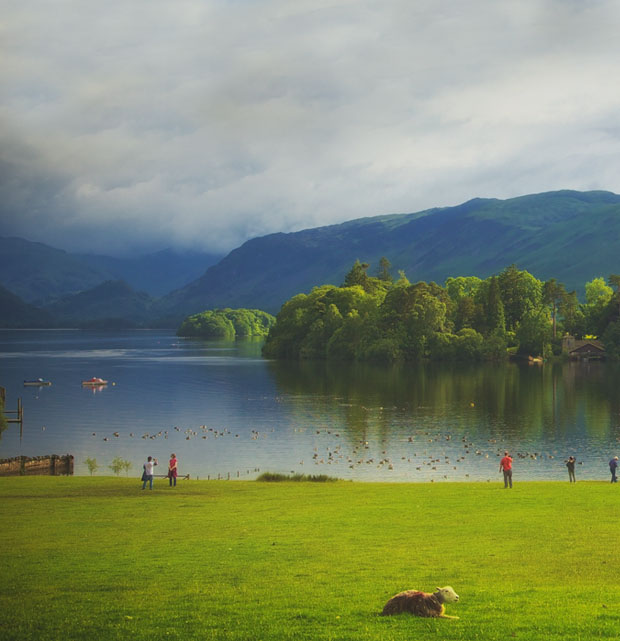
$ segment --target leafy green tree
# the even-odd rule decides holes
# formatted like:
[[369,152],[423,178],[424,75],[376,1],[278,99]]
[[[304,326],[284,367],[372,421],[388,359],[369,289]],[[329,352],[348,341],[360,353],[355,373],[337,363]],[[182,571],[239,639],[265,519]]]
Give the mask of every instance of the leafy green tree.
[[362,263],[357,259],[352,268],[346,276],[342,287],[345,288],[356,286],[360,286],[368,293],[372,295],[379,294],[384,295],[390,284],[391,280],[382,280],[379,278],[368,276],[367,271],[369,267],[369,263]]
[[448,294],[452,300],[457,301],[463,298],[471,297],[475,296],[482,282],[480,278],[473,276],[468,277],[450,277],[446,279],[446,289]]
[[586,304],[589,306],[597,306],[601,307],[606,305],[611,299],[613,295],[613,292],[612,288],[608,286],[602,277],[597,277],[585,284],[586,300]]
[[613,289],[606,284],[605,280],[601,277],[597,277],[585,284],[586,297],[585,312],[587,332],[597,336],[602,335],[610,321],[616,306],[611,307],[614,293]]
[[601,338],[604,345],[607,357],[611,360],[620,360],[620,321],[616,321],[608,324]]
[[497,276],[504,310],[506,330],[515,330],[527,312],[538,309],[542,304],[542,283],[528,272],[518,270],[515,265],[511,265]]
[[85,463],[87,466],[89,470],[91,477],[95,471],[99,468],[96,458],[90,458],[90,457],[85,459]]
[[484,337],[475,330],[470,328],[463,328],[456,334],[455,357],[460,360],[473,361],[481,359],[483,355]]
[[343,320],[341,326],[336,329],[331,336],[327,344],[327,357],[336,360],[354,360],[360,357],[362,353],[366,336],[370,330],[369,323],[364,321],[361,317],[357,309],[352,309]]
[[518,353],[524,355],[539,356],[544,356],[549,353],[549,343],[551,339],[551,324],[549,312],[546,308],[540,307],[540,308],[527,310],[516,329],[516,336],[519,344]]
[[470,328],[476,326],[476,321],[481,315],[481,311],[473,296],[466,296],[459,299],[458,300],[454,309],[452,317],[454,329],[457,331],[464,328]]
[[480,310],[476,300],[480,288],[483,281],[477,277],[449,277],[446,281],[446,285],[445,289],[451,302],[447,309],[449,318],[455,331],[465,328],[470,328],[476,326],[476,321],[480,316]]
[[400,360],[404,357],[398,340],[393,337],[378,337],[368,345],[365,355],[365,359],[372,362],[383,363],[392,363]]
[[498,331],[486,337],[481,349],[483,359],[499,361],[506,359],[507,349],[507,336],[505,331]]
[[442,360],[451,361],[456,360],[456,350],[457,336],[453,334],[445,332],[434,332],[428,337],[427,346],[428,350],[434,360]]
[[132,463],[118,456],[113,459],[111,464],[108,467],[113,471],[115,475],[119,475],[121,471],[125,470],[128,474],[128,470],[132,467]]
[[579,338],[583,336],[586,332],[586,318],[582,306],[579,302],[576,292],[574,291],[564,293],[559,303],[558,312],[562,319],[562,325],[565,332]]
[[232,340],[238,337],[266,336],[269,330],[275,323],[275,317],[261,310],[249,309],[226,309],[209,310],[190,316],[184,320],[177,332],[178,336]]
[[394,287],[388,293],[379,311],[380,315],[380,328],[397,339],[405,358],[412,359],[424,357],[427,339],[436,331],[443,331],[446,319],[446,304],[436,296],[438,286],[420,282],[406,287]]
[[[309,295],[300,294],[285,303],[276,317],[276,323],[270,331],[263,348],[263,354],[268,358],[326,358],[328,350],[328,346],[333,336],[345,323],[345,319],[350,315],[357,314],[365,324],[376,312],[379,299],[368,293],[360,286],[346,287],[336,287],[332,285],[325,285],[313,289]],[[339,348],[342,353],[342,343]]]

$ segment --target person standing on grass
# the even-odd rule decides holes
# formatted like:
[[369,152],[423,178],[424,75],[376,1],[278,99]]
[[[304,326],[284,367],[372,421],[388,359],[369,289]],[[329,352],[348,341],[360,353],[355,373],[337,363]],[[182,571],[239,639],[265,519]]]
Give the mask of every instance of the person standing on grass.
[[508,451],[504,451],[504,457],[501,459],[499,469],[503,473],[504,479],[504,489],[507,489],[509,486],[512,490],[512,459],[509,455]]
[[617,482],[617,478],[616,474],[618,466],[618,456],[614,456],[610,461],[609,464],[611,475],[611,483],[615,483]]
[[575,475],[575,468],[576,460],[573,456],[569,456],[569,459],[566,461],[566,465],[568,470],[569,478],[569,482],[576,482]]
[[158,463],[157,459],[152,459],[154,458],[148,455],[147,462],[143,466],[144,471],[142,476],[143,484],[142,489],[143,491],[146,487],[147,482],[149,482],[151,491],[153,487],[153,469]]
[[170,488],[174,485],[176,487],[177,476],[178,472],[178,462],[175,454],[173,452],[169,461],[168,476]]

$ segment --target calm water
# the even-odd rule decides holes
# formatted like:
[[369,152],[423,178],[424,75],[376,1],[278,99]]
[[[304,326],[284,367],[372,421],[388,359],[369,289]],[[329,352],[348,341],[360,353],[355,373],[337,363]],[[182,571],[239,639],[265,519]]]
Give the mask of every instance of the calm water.
[[[273,363],[260,358],[261,342],[203,342],[178,339],[172,332],[148,331],[113,332],[0,330],[0,385],[7,389],[7,410],[12,410],[21,396],[26,417],[21,441],[18,425],[10,425],[0,440],[0,457],[72,453],[76,460],[75,474],[88,474],[84,458],[95,457],[101,467],[97,474],[112,474],[107,466],[117,455],[132,462],[131,476],[138,477],[147,454],[166,462],[171,451],[178,455],[181,472],[204,478],[254,478],[262,471],[322,474],[358,480],[407,481],[500,480],[498,454],[509,448],[515,459],[514,479],[567,479],[564,461],[571,453],[578,458],[577,479],[608,479],[607,460],[620,450],[620,371],[616,365],[571,363],[563,366],[493,365],[433,365],[390,368],[316,363]],[[99,390],[84,389],[80,381],[95,376],[109,380],[108,386]],[[24,388],[22,380],[40,377],[53,381],[52,387]]]

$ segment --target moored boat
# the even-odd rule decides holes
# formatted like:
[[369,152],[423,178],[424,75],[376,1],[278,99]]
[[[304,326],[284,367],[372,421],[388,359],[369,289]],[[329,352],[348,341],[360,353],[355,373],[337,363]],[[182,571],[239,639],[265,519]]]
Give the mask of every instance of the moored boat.
[[32,380],[24,380],[23,384],[25,385],[23,386],[49,386],[52,384],[51,381],[45,379],[39,378],[38,379]]
[[86,380],[82,381],[82,385],[85,386],[98,386],[107,385],[108,381],[97,377],[93,377],[93,378]]

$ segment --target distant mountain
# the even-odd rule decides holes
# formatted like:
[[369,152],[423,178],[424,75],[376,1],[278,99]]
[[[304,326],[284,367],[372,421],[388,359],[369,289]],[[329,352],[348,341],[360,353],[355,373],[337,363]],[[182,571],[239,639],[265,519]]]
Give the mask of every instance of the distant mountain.
[[51,327],[54,323],[52,316],[48,312],[27,303],[4,287],[0,286],[0,328],[46,328]]
[[74,256],[62,250],[53,248],[42,243],[31,242],[20,238],[12,238],[0,237],[0,281],[10,291],[29,303],[52,301],[62,295],[74,293],[91,288],[110,277],[90,267]]
[[71,254],[65,251],[19,238],[0,237],[0,281],[6,288],[27,302],[44,305],[55,301],[62,297],[88,290],[106,281],[113,280],[123,280],[136,290],[145,291],[153,296],[160,296],[181,287],[202,275],[209,266],[217,262],[222,256],[207,253],[193,252],[183,253],[167,250],[138,257],[126,259],[84,254]]
[[57,325],[69,327],[105,327],[112,328],[148,326],[151,319],[151,307],[154,299],[145,293],[137,292],[123,281],[107,281],[91,289],[72,296],[65,297],[54,303],[47,306],[46,311],[55,318]]
[[455,207],[438,208],[411,214],[387,215],[350,221],[342,224],[290,233],[278,233],[250,240],[210,268],[196,281],[162,298],[153,308],[156,313],[181,315],[219,307],[249,307],[276,313],[283,302],[298,293],[310,291],[313,286],[327,283],[339,285],[356,259],[370,263],[369,275],[375,274],[382,256],[389,258],[394,276],[401,269],[412,282],[420,280],[444,283],[448,276],[473,275],[485,278],[513,263],[542,280],[553,277],[581,295],[585,283],[593,278],[620,272],[620,196],[609,192],[558,191],[504,200],[476,199]]
[[183,252],[167,249],[161,251],[130,259],[122,259],[105,256],[85,254],[75,255],[81,260],[91,267],[109,275],[112,279],[125,280],[133,289],[146,292],[152,296],[159,297],[184,286],[201,276],[209,266],[217,263],[224,256],[208,253],[191,251]]

